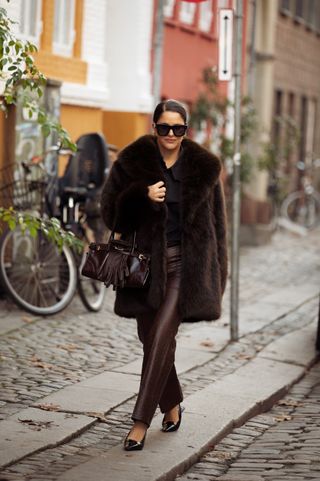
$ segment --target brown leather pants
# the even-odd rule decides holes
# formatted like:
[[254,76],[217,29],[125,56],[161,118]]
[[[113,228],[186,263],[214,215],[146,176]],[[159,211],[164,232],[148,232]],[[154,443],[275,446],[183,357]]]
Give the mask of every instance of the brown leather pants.
[[144,354],[142,368],[140,386],[138,395],[132,416],[133,421],[138,420],[150,425],[158,404],[162,413],[167,412],[184,399],[174,364],[176,343],[175,339],[181,319],[178,310],[178,297],[180,281],[181,258],[180,253],[180,246],[168,247],[167,274],[168,272],[165,298],[157,312],[151,312],[137,317],[138,336],[143,345]]

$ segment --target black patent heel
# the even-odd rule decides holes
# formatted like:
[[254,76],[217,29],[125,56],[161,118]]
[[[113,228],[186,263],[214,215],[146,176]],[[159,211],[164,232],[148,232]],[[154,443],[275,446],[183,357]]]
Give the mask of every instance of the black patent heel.
[[124,441],[124,450],[129,451],[142,450],[144,446],[147,431],[146,431],[142,440],[141,441],[137,441],[133,439],[128,438],[129,434],[129,432]]
[[182,418],[182,413],[185,409],[185,407],[184,407],[179,404],[179,419],[177,423],[175,423],[172,421],[164,421],[163,419],[162,426],[162,431],[165,432],[173,432],[178,430],[180,426]]

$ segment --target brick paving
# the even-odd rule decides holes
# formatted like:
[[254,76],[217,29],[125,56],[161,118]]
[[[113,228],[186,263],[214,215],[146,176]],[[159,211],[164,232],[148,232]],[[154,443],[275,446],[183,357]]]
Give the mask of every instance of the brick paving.
[[[68,385],[100,373],[127,364],[141,356],[141,347],[137,338],[135,320],[118,319],[112,312],[112,290],[107,297],[104,310],[96,314],[86,314],[77,298],[67,310],[52,318],[40,319],[30,322],[27,314],[27,322],[20,328],[13,330],[0,338],[1,365],[0,374],[0,418],[4,419],[35,402],[40,402],[41,398]],[[242,305],[249,305],[251,301],[286,285],[298,286],[304,283],[313,284],[319,279],[318,248],[318,237],[316,231],[304,239],[282,233],[277,234],[270,245],[257,248],[247,248],[241,250],[241,283],[240,300]],[[87,460],[91,456],[99,454],[121,442],[132,423],[130,417],[136,398],[132,398],[109,412],[81,435],[65,444],[30,456],[1,472],[5,479],[19,481],[23,480],[54,481],[60,473]],[[313,298],[258,331],[242,337],[238,343],[230,343],[212,360],[179,376],[185,397],[233,371],[254,357],[256,353],[278,337],[310,323],[316,316],[318,300]],[[179,328],[182,334],[195,327],[191,324],[184,324]],[[0,321],[4,311],[1,306],[8,305],[8,301],[0,301]],[[228,310],[229,294],[228,290],[224,300],[225,310]],[[224,326],[226,321],[224,316],[216,325]],[[25,316],[18,311],[15,315]],[[204,322],[198,326],[208,324]],[[234,439],[233,443],[240,442]]]
[[176,477],[176,481],[189,481],[193,480],[204,481],[303,481],[320,479],[320,363],[318,362],[303,379],[292,388],[289,393],[268,412],[255,417],[240,427],[235,429],[216,446],[202,457],[192,468],[182,475]]

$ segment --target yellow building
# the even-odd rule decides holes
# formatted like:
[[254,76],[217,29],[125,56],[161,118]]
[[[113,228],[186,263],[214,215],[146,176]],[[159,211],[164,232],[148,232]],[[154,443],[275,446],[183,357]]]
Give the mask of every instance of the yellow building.
[[[59,97],[60,121],[75,141],[83,133],[98,132],[103,133],[108,142],[121,147],[149,130],[149,114],[152,109],[150,62],[150,53],[153,6],[153,2],[145,0],[115,2],[110,0],[98,0],[94,2],[87,0],[11,0],[9,4],[4,0],[0,0],[0,6],[7,9],[9,17],[17,21],[16,33],[19,38],[32,41],[38,46],[38,53],[34,55],[37,66],[50,80],[62,82]],[[1,158],[14,159],[17,146],[16,137],[20,130],[27,130],[25,126],[17,128],[18,119],[14,112],[10,112],[9,119],[0,118]]]

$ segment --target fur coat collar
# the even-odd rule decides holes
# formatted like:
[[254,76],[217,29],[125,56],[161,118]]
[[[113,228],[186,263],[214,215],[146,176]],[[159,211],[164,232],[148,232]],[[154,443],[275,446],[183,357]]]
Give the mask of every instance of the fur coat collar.
[[[190,202],[197,203],[207,196],[209,192],[217,181],[219,177],[221,169],[221,165],[220,161],[217,157],[188,138],[184,138],[182,142],[183,152],[181,162],[182,182],[185,191],[189,193],[190,198]],[[146,135],[141,137],[124,149],[121,154],[119,159],[126,173],[134,180],[138,178],[156,182],[163,177],[159,160],[160,153],[155,136],[151,135]]]

